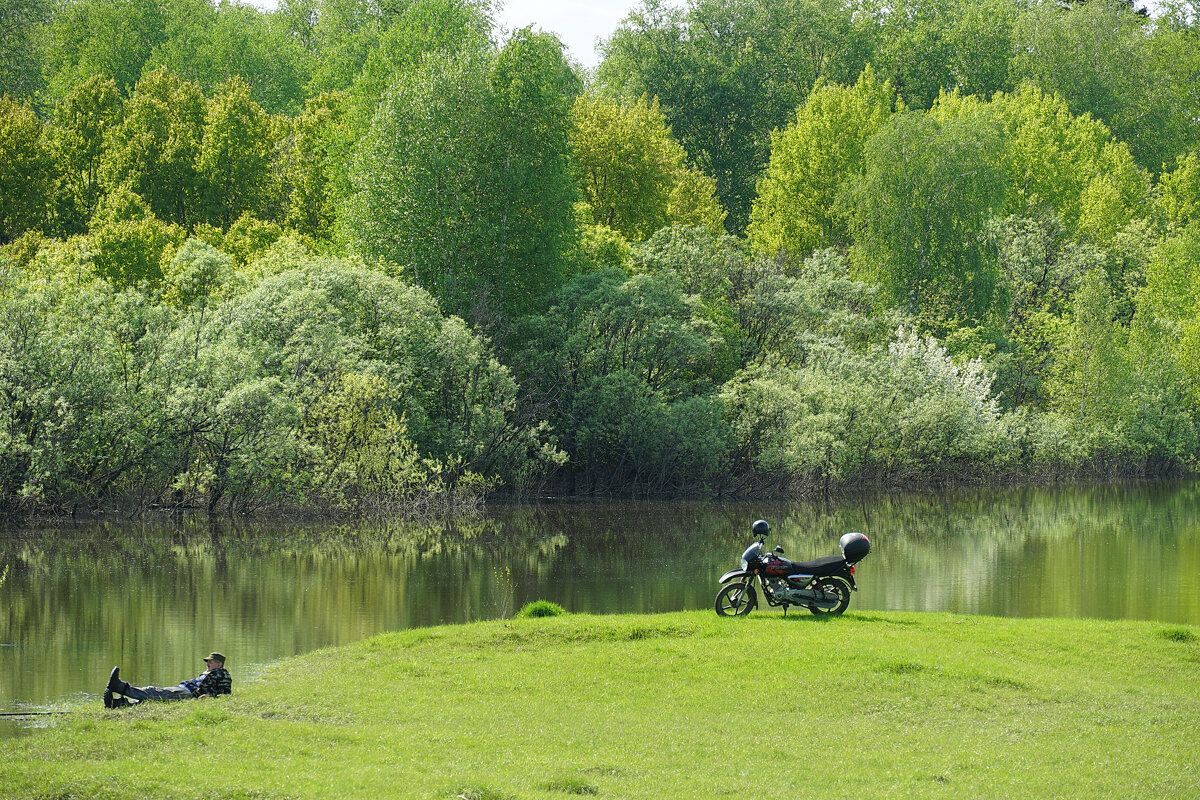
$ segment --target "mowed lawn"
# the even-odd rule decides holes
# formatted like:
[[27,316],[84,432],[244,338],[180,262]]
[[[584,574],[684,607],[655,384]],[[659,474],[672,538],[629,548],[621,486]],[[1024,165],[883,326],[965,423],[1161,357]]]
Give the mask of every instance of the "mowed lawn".
[[603,616],[566,615],[404,631],[279,662],[253,681],[235,679],[233,697],[108,711],[99,702],[74,710],[50,730],[0,742],[0,798],[561,798],[575,796],[626,798],[1199,798],[1200,787],[1200,628],[1158,623],[1009,619],[933,614],[852,612],[835,619],[757,611],[745,619],[720,619],[710,611],[657,615]]

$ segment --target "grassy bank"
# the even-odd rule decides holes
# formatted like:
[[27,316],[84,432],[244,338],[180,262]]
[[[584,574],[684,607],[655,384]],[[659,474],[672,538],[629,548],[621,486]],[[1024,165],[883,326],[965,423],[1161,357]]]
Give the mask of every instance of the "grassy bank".
[[236,683],[233,697],[107,712],[96,703],[69,716],[53,730],[0,743],[0,796],[16,798],[557,798],[582,795],[625,798],[972,797],[1200,797],[1200,629],[1154,623],[1001,619],[928,614],[852,613],[834,620],[762,612],[736,621],[696,612],[650,616],[568,616],[405,631],[280,662],[258,680]]

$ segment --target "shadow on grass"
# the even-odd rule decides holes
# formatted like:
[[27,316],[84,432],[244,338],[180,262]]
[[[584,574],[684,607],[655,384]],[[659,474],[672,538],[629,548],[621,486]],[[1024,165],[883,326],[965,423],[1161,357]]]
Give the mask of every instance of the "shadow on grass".
[[579,777],[564,777],[546,783],[541,786],[544,790],[580,796],[591,796],[599,794],[598,788]]
[[823,614],[817,615],[802,611],[798,612],[791,612],[778,618],[782,621],[815,624],[833,624],[853,622],[858,623],[881,623],[892,626],[913,627],[920,626],[920,621],[913,619],[899,619],[881,616],[873,614],[853,612],[840,615]]
[[469,787],[452,791],[452,792],[445,796],[447,800],[515,800],[514,796],[496,791],[485,787]]

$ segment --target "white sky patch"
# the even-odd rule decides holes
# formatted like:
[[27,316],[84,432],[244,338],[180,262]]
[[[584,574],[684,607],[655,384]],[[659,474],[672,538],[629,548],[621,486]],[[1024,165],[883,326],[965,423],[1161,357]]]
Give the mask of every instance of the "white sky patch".
[[598,40],[608,38],[630,11],[640,4],[634,0],[591,0],[587,2],[572,0],[507,0],[496,14],[497,25],[511,32],[532,25],[539,29],[556,34],[566,47],[573,58],[587,68],[594,68],[600,60],[595,48]]

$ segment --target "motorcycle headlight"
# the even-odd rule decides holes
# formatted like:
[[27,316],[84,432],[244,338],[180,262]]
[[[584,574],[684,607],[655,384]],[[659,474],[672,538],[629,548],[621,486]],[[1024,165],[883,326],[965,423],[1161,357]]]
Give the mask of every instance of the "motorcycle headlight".
[[741,562],[741,568],[745,571],[748,567],[748,563],[744,558]]

